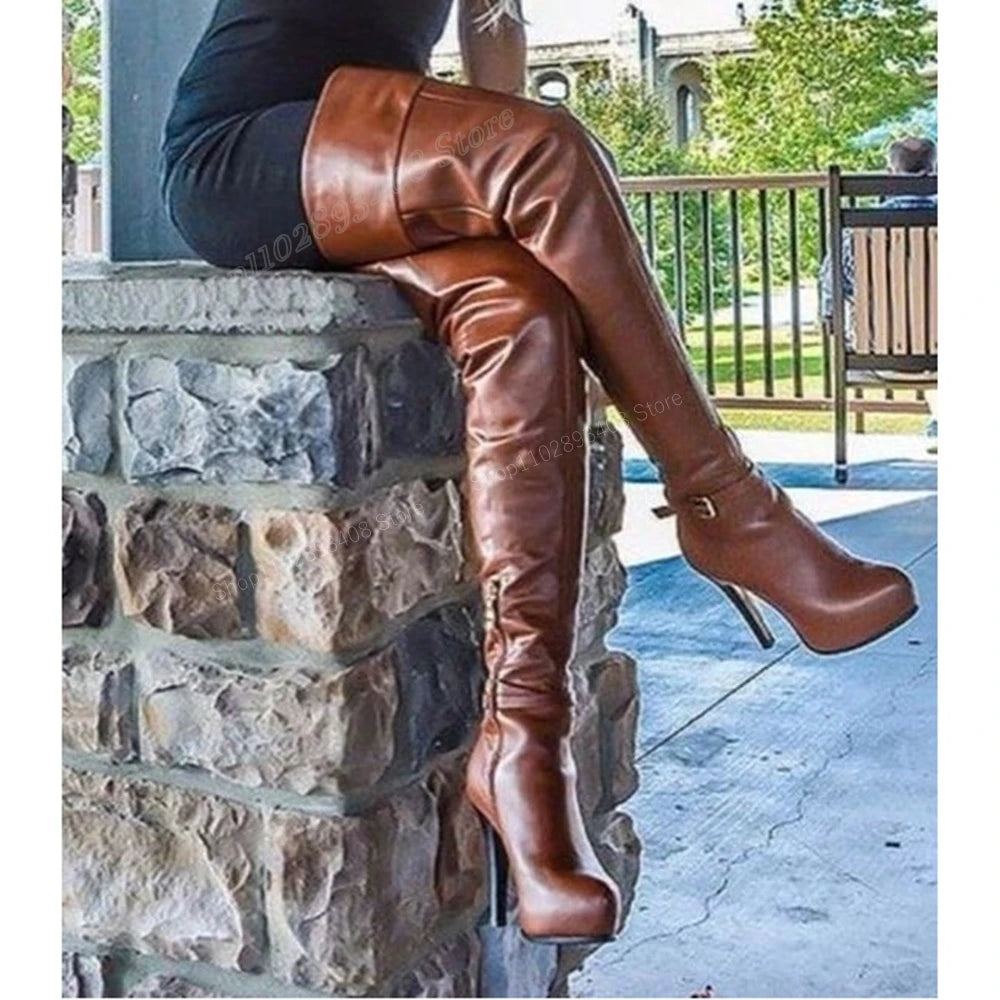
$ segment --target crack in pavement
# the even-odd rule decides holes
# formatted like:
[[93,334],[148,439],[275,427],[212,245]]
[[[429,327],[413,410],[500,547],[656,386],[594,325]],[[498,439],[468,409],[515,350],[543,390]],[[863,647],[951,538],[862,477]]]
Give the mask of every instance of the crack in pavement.
[[[657,937],[669,938],[705,924],[712,917],[713,905],[724,893],[729,886],[732,873],[735,868],[744,863],[757,852],[765,850],[771,846],[778,831],[800,823],[805,816],[805,805],[815,786],[831,766],[847,757],[854,749],[852,733],[848,730],[844,735],[846,745],[841,752],[828,756],[816,771],[806,779],[803,785],[792,816],[780,820],[770,826],[762,844],[749,846],[726,865],[719,885],[703,899],[703,915],[698,919]],[[898,711],[898,695],[907,687],[932,674],[937,655],[932,655],[920,665],[916,672],[893,686],[889,691],[889,708],[883,712],[869,711],[857,721],[862,722],[888,717]],[[834,866],[810,845],[789,834],[794,841],[807,849],[824,863],[877,895],[881,895],[878,889],[851,873]]]
[[735,868],[749,860],[756,852],[765,850],[771,846],[778,831],[801,822],[805,814],[805,804],[815,785],[833,764],[847,757],[853,751],[853,741],[850,731],[844,733],[845,747],[841,752],[827,756],[822,763],[803,784],[792,815],[779,820],[769,827],[762,844],[752,845],[743,849],[738,856],[727,863],[719,885],[703,899],[702,904],[704,910],[703,914],[698,920],[683,925],[672,932],[669,936],[676,936],[705,924],[711,918],[713,910],[712,904],[720,898],[729,886],[731,876]]
[[730,883],[731,876],[735,868],[744,863],[756,852],[766,850],[772,843],[778,831],[802,821],[805,814],[805,804],[814,786],[834,763],[844,759],[853,751],[853,739],[849,731],[844,733],[845,746],[841,751],[827,756],[820,765],[805,781],[801,789],[792,815],[781,819],[770,825],[762,843],[745,848],[738,856],[727,863],[719,884],[702,900],[703,914],[698,920],[639,939],[623,951],[603,963],[608,967],[618,964],[634,951],[643,946],[658,941],[666,941],[704,924],[711,919],[714,903],[723,895]]
[[[712,905],[728,888],[731,874],[736,867],[746,862],[755,852],[765,850],[770,847],[778,831],[802,822],[806,802],[816,784],[833,764],[847,757],[853,751],[853,739],[849,731],[845,733],[846,746],[842,752],[828,756],[820,766],[804,783],[793,816],[778,821],[769,828],[763,844],[747,847],[734,859],[727,863],[720,884],[703,901],[704,914],[698,920],[681,926],[667,936],[675,936],[704,924],[712,917]],[[880,718],[886,718],[898,711],[897,698],[903,689],[932,674],[936,656],[930,656],[920,666],[914,674],[894,685],[889,691],[889,706],[887,711],[877,713],[873,711],[867,713],[857,721],[864,722]],[[844,870],[844,875],[878,895],[879,891],[859,877]],[[805,847],[825,863],[830,864],[815,849],[792,836],[793,840]]]

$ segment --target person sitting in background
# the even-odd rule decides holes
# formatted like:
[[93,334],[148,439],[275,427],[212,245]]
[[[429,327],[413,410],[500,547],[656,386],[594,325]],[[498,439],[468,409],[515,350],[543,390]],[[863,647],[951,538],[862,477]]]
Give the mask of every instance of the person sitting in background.
[[[928,138],[909,136],[892,142],[888,151],[888,168],[890,173],[922,176],[935,173],[937,166],[937,148],[935,142]],[[828,252],[822,264],[820,280],[821,315],[828,323],[833,318],[833,283],[832,256]],[[843,234],[843,281],[845,302],[853,301],[855,290],[855,273],[854,246],[850,231]],[[893,209],[921,209],[937,207],[937,195],[900,195],[884,200],[882,207]],[[926,396],[931,413],[926,429],[927,437],[935,440],[937,436],[936,391],[928,390]],[[848,350],[854,347],[853,330],[849,328],[846,334]],[[932,453],[936,453],[936,443],[927,448]]]
[[[894,141],[888,150],[888,168],[890,173],[923,176],[935,173],[937,164],[937,147],[932,139],[911,136]],[[833,288],[832,255],[828,252],[822,264],[820,280],[821,314],[826,321],[833,318]],[[855,267],[853,242],[849,231],[843,234],[843,279],[845,301],[853,301],[855,286]],[[921,209],[937,207],[937,196],[901,195],[884,200],[882,207],[892,209]]]

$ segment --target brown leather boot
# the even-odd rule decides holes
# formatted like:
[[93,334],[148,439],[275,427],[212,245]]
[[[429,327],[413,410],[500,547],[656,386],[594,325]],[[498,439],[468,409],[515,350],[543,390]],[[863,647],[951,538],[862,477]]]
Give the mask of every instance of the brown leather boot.
[[755,592],[780,611],[812,650],[835,653],[878,638],[917,610],[912,582],[896,568],[859,560],[831,541],[756,470],[724,426],[691,367],[673,318],[646,263],[614,178],[593,140],[567,112],[505,95],[391,71],[344,66],[333,73],[320,100],[306,150],[303,179],[310,219],[321,250],[330,261],[347,265],[395,256],[465,237],[498,237],[517,242],[565,285],[580,311],[586,335],[585,357],[666,477],[669,509],[678,516],[680,545],[691,564],[719,585],[736,602],[766,644],[770,635],[747,595]]
[[[572,716],[567,671],[572,652],[584,520],[586,455],[583,373],[579,357],[583,335],[576,307],[560,283],[513,242],[500,240],[466,240],[365,268],[395,279],[413,302],[428,330],[436,332],[458,365],[467,402],[467,509],[486,609],[484,716],[467,771],[468,796],[501,842],[516,884],[520,928],[530,938],[563,941],[606,940],[615,933],[619,919],[618,891],[597,860],[585,830],[577,797],[576,774],[568,740]],[[505,885],[494,867],[493,897],[506,897]],[[503,898],[494,898],[497,922],[503,921]],[[492,843],[491,860],[496,867],[504,863]]]

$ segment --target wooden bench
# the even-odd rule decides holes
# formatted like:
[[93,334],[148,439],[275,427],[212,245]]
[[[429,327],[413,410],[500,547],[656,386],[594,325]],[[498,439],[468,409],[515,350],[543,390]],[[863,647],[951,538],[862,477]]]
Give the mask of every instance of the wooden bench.
[[[833,339],[835,429],[835,476],[837,483],[847,482],[847,429],[850,392],[869,387],[923,390],[937,385],[937,207],[857,206],[858,199],[937,195],[937,176],[904,175],[842,175],[838,167],[830,168],[830,182],[833,313],[829,331]],[[853,299],[846,298],[844,280],[845,232],[853,251],[855,275]]]

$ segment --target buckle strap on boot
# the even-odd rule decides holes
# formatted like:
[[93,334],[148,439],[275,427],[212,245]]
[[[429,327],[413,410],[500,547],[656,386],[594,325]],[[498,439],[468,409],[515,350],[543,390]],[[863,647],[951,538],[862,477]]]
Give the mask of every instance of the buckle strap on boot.
[[[710,520],[718,517],[718,508],[710,496],[693,496],[686,498],[683,502],[690,506],[695,516],[705,520]],[[677,514],[677,509],[669,504],[653,508],[653,515],[660,519],[665,519]]]
[[756,472],[756,466],[748,461],[747,468],[736,477],[720,485],[707,494],[687,496],[680,500],[653,508],[652,512],[657,518],[664,519],[678,514],[681,509],[686,509],[694,516],[703,520],[711,520],[719,517],[719,503],[721,495],[744,482]]

